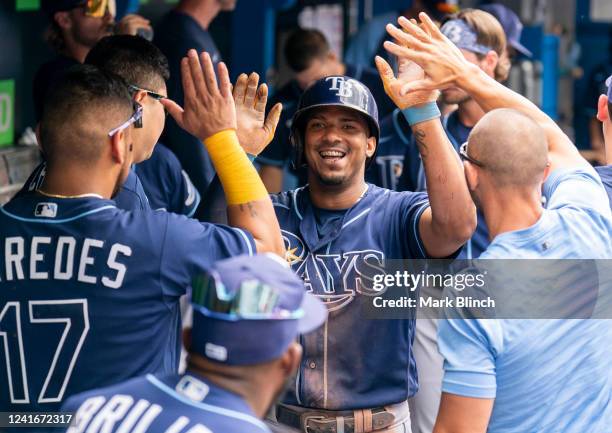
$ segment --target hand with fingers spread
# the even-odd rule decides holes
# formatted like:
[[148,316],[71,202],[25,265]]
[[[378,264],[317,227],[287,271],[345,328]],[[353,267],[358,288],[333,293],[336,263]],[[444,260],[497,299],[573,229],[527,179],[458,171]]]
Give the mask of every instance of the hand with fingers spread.
[[218,64],[217,72],[219,79],[218,83],[210,55],[204,51],[199,57],[195,50],[190,50],[187,57],[181,60],[181,75],[184,93],[184,108],[167,98],[161,101],[170,114],[182,128],[202,141],[221,131],[230,129],[237,130],[236,114],[227,67],[223,62]]
[[387,51],[401,59],[412,61],[419,65],[425,71],[425,77],[403,84],[400,91],[401,94],[417,91],[430,91],[455,85],[458,78],[472,67],[460,51],[449,39],[444,36],[436,25],[424,12],[418,15],[421,20],[420,26],[404,17],[397,19],[401,29],[391,24],[387,25],[387,32],[398,42],[385,41],[384,46]]
[[257,73],[252,73],[248,76],[242,73],[238,78],[234,87],[233,92],[234,101],[236,109],[237,129],[238,138],[241,146],[247,154],[258,155],[270,143],[274,136],[278,123],[282,108],[282,104],[278,103],[272,108],[266,118],[265,111],[268,94],[268,89],[266,84],[262,84],[258,86],[259,77]]
[[375,59],[376,66],[381,77],[385,91],[399,109],[403,109],[430,102],[436,101],[440,93],[436,90],[416,91],[404,93],[402,90],[407,84],[426,78],[423,69],[418,65],[412,61],[401,57],[398,58],[398,76],[395,77],[393,70],[386,60],[377,55]]

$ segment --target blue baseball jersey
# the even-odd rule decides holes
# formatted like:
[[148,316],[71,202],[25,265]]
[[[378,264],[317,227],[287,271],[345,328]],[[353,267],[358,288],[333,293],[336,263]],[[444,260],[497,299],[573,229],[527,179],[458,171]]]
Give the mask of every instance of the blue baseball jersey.
[[[445,359],[442,391],[466,397],[495,399],[487,432],[492,433],[520,432],[586,432],[601,433],[610,432],[612,383],[610,364],[612,357],[612,328],[608,320],[586,319],[582,320],[486,319],[440,320],[438,335],[438,348]],[[601,183],[592,168],[574,170],[556,170],[546,180],[543,190],[547,205],[538,221],[531,227],[498,235],[480,258],[487,259],[612,259],[612,218]],[[569,316],[583,307],[583,301],[592,295],[586,292],[575,293],[580,282],[556,276],[539,286],[549,291],[574,292],[573,301],[563,307]],[[510,295],[525,299],[539,296],[518,286]],[[599,287],[599,296],[609,296],[610,286],[602,283]],[[585,285],[586,290],[592,290],[592,285]]]
[[[419,152],[409,126],[402,114],[398,109],[393,119],[383,121],[381,130],[384,137],[388,137],[382,145],[390,149],[400,147],[400,143],[405,144],[405,151],[403,159],[403,167],[400,178],[397,182],[397,190],[426,191],[426,181],[424,169]],[[459,256],[460,259],[467,259],[478,258],[489,244],[489,232],[483,214],[477,209],[477,226],[472,237],[465,245]],[[471,128],[462,124],[456,110],[442,120],[443,126],[451,143],[458,153],[461,144],[467,141]]]
[[256,250],[252,237],[243,230],[220,225],[206,224],[167,212],[139,211],[129,212],[118,209],[113,201],[92,197],[58,199],[31,193],[17,196],[0,209],[0,236],[3,254],[0,269],[0,336],[5,349],[0,351],[0,407],[9,411],[42,411],[57,410],[64,398],[78,392],[109,385],[147,373],[173,373],[178,367],[180,322],[179,297],[184,294],[192,279],[216,260],[240,254],[251,254]]
[[102,426],[105,433],[131,432],[148,433],[200,433],[223,432],[265,433],[270,431],[262,421],[256,417],[248,403],[236,394],[221,388],[189,371],[186,375],[147,376],[134,379],[112,387],[91,391],[74,396],[66,401],[62,408],[63,412],[76,412],[73,421],[65,433],[78,433],[99,432]]
[[152,209],[157,210],[163,210],[192,217],[196,210],[201,200],[199,192],[197,191],[175,155],[161,143],[157,143],[150,158],[138,164],[134,167]]
[[327,323],[317,330],[300,338],[304,351],[294,390],[286,395],[286,403],[309,407],[339,410],[376,407],[400,402],[415,394],[418,387],[416,366],[412,351],[415,324],[414,319],[396,320],[363,320],[360,310],[376,292],[364,286],[361,279],[373,272],[380,272],[386,259],[423,258],[427,257],[418,229],[420,217],[429,206],[427,194],[410,192],[398,193],[368,184],[363,197],[354,206],[344,211],[323,211],[313,207],[307,187],[273,196],[273,201],[292,268],[304,281],[307,291],[315,295],[327,305],[329,313]]
[[[118,208],[125,210],[150,210],[151,208],[142,184],[133,167],[129,172],[127,177],[117,194],[113,199]],[[41,162],[34,170],[28,178],[21,189],[15,196],[20,196],[29,192],[33,192],[42,186],[46,171],[46,162]]]
[[607,193],[609,202],[612,209],[612,165],[608,165],[604,166],[595,167],[595,169],[599,175],[605,189]]

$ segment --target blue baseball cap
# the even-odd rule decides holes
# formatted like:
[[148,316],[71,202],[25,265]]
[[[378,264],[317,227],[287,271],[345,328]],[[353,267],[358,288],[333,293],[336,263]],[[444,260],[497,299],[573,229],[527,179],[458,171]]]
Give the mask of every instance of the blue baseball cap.
[[495,17],[500,23],[506,35],[507,43],[517,51],[526,56],[531,58],[533,55],[531,51],[521,44],[520,40],[523,28],[523,25],[517,15],[512,10],[501,4],[494,3],[480,6],[479,9],[486,11]]
[[475,53],[484,55],[493,50],[492,48],[477,42],[477,32],[469,26],[466,22],[461,19],[451,19],[443,24],[441,31],[445,36],[459,48]]
[[306,292],[303,282],[280,257],[272,254],[260,254],[253,256],[238,256],[216,262],[206,273],[193,280],[192,287],[193,321],[190,351],[216,362],[228,365],[251,365],[273,360],[281,356],[290,344],[300,335],[314,330],[323,324],[327,317],[327,307],[314,296]]

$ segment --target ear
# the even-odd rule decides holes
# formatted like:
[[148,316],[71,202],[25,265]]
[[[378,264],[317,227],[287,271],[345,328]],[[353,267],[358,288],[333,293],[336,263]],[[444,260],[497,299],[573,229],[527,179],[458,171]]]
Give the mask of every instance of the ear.
[[477,167],[476,167],[468,161],[463,161],[464,168],[467,184],[470,191],[475,191],[478,186],[479,182],[479,177]]
[[55,13],[53,19],[54,17],[54,20],[57,24],[62,30],[67,30],[71,28],[72,26],[72,19],[71,19],[68,11],[61,11]]
[[302,356],[303,351],[302,346],[298,343],[294,341],[290,345],[282,356],[280,360],[280,365],[286,378],[292,375],[297,372]]
[[142,90],[138,90],[134,96],[134,100],[144,106],[143,104],[143,100],[147,97],[147,93],[146,92]]
[[366,154],[367,157],[370,158],[374,155],[376,148],[376,138],[372,136],[367,139]]
[[610,121],[610,115],[608,111],[608,99],[607,95],[600,95],[598,100],[597,109],[597,119],[603,123],[603,122]]
[[500,59],[496,51],[490,50],[481,62],[482,67],[489,76],[494,77],[495,75],[495,70]]
[[185,328],[182,334],[183,344],[187,352],[189,352],[191,348],[191,328]]
[[130,132],[130,128],[126,128],[126,129],[117,133],[112,137],[110,137],[111,153],[112,158],[115,163],[123,165],[127,155],[126,154],[129,150],[127,149],[126,142],[131,139]]
[[551,171],[551,162],[552,161],[548,160],[544,171],[543,182],[545,182],[549,175]]

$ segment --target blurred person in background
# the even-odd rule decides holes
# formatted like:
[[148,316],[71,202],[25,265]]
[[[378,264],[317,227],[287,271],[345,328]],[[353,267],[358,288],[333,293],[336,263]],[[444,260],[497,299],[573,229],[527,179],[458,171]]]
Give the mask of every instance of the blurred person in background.
[[[218,64],[222,60],[219,51],[208,30],[211,23],[221,11],[231,11],[235,9],[237,0],[180,0],[175,8],[168,12],[156,26],[154,42],[168,58],[170,69],[170,78],[167,83],[168,97],[182,105],[184,97],[181,83],[180,62],[190,48],[199,52],[205,51],[209,53],[214,65]],[[214,175],[214,170],[209,155],[201,142],[178,126],[174,119],[169,118],[162,136],[162,140],[176,155],[198,191],[203,195]]]
[[262,152],[257,161],[260,165],[260,175],[269,192],[274,193],[304,185],[306,181],[306,174],[304,170],[299,171],[291,167],[291,148],[289,137],[292,119],[303,91],[312,83],[325,76],[338,75],[348,76],[364,83],[371,91],[377,103],[381,117],[391,113],[396,106],[386,94],[379,76],[376,70],[366,67],[356,67],[343,63],[331,49],[329,43],[323,34],[315,29],[303,29],[299,28],[292,32],[287,39],[284,49],[284,58],[294,75],[292,80],[277,91],[269,106],[273,107],[277,102],[284,104],[280,122],[275,137],[268,147]]
[[140,16],[132,14],[122,18],[119,22],[115,22],[115,0],[103,0],[95,2],[90,0],[42,0],[41,7],[51,21],[45,35],[46,41],[57,54],[54,59],[42,65],[36,74],[33,85],[33,92],[36,121],[40,121],[45,98],[47,93],[65,70],[74,65],[84,62],[85,58],[90,50],[100,39],[113,33],[135,35],[140,31],[152,31],[149,21]]
[[385,27],[387,23],[395,21],[399,15],[403,16],[409,19],[413,18],[417,18],[420,12],[425,12],[436,21],[441,21],[446,14],[457,12],[458,7],[445,0],[413,0],[409,8],[402,10],[396,10],[375,16],[364,24],[354,36],[349,41],[345,55],[345,61],[350,64],[361,66],[374,67],[374,57],[378,55],[388,60],[391,58],[384,49],[382,45],[386,37]]

